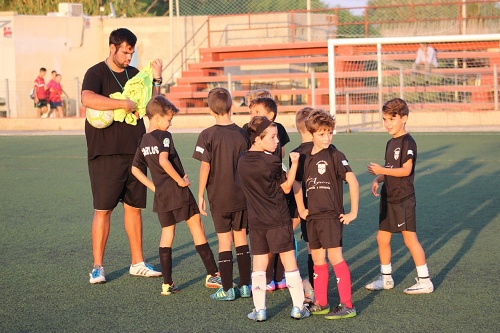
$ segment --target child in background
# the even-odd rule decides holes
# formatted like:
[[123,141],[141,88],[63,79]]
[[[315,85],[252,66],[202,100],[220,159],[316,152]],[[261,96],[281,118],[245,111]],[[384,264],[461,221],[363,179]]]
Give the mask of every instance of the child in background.
[[[307,231],[311,253],[314,264],[314,291],[316,299],[316,303],[311,304],[309,308],[312,314],[327,314],[324,319],[337,319],[348,318],[356,316],[356,310],[352,303],[351,280],[350,272],[342,254],[342,239],[343,225],[347,225],[357,217],[359,201],[359,184],[347,161],[346,157],[331,144],[335,122],[334,118],[329,113],[320,110],[312,112],[305,122],[307,130],[312,134],[313,148],[307,155],[304,164],[304,171],[302,179],[305,183],[308,202],[308,210],[301,212],[301,216],[307,219]],[[332,265],[337,279],[337,285],[341,303],[331,311],[328,302],[328,291],[329,271],[326,256]],[[348,182],[350,195],[351,213],[344,214],[343,201],[343,181]]]
[[[278,132],[278,137],[279,141],[278,146],[273,154],[282,159],[285,153],[284,147],[290,140],[285,128],[281,124],[274,122],[277,116],[278,111],[276,102],[272,98],[266,97],[259,97],[250,101],[250,115],[251,119],[257,116],[264,116],[268,119],[276,124]],[[266,272],[267,288],[267,292],[272,292],[277,289],[285,289],[287,284],[284,275],[284,267],[280,260],[279,256],[275,255],[269,259],[269,266]],[[286,195],[288,201],[293,200],[293,192]],[[261,91],[265,92],[268,90],[263,90]]]
[[[367,167],[370,174],[378,176],[372,181],[372,192],[375,197],[380,196],[379,231],[377,235],[378,248],[381,265],[381,275],[374,281],[364,286],[370,290],[376,290],[391,289],[395,286],[392,278],[391,253],[390,241],[393,233],[401,233],[405,243],[410,252],[415,263],[418,277],[416,284],[404,290],[405,294],[420,294],[433,292],[434,288],[430,279],[424,251],[416,236],[416,222],[414,180],[415,168],[417,157],[417,150],[416,141],[405,131],[405,125],[408,119],[409,111],[406,101],[396,98],[385,103],[382,109],[385,129],[393,138],[386,144],[385,161],[385,167],[372,162]],[[380,195],[378,193],[379,184],[383,182]]]
[[[229,91],[223,88],[213,88],[208,95],[208,105],[210,109],[210,114],[216,119],[216,124],[202,131],[199,135],[193,157],[201,162],[198,198],[198,203],[201,214],[207,216],[204,192],[207,190],[211,213],[218,239],[219,247],[219,265],[222,287],[210,297],[215,300],[235,300],[237,293],[242,297],[250,297],[251,263],[250,252],[247,240],[247,214],[245,197],[242,191],[235,183],[236,166],[239,156],[249,149],[249,141],[244,131],[231,121],[231,110],[233,102]],[[233,256],[232,249],[233,239],[235,246],[240,277],[238,289],[233,288]]]
[[237,169],[237,176],[247,201],[249,234],[253,259],[252,287],[254,306],[253,311],[248,316],[249,320],[262,321],[267,320],[266,309],[266,271],[270,253],[279,253],[285,268],[285,273],[287,284],[293,303],[291,317],[297,319],[308,318],[310,314],[304,303],[304,295],[301,278],[294,252],[293,230],[284,193],[291,192],[298,164],[299,153],[290,153],[292,164],[288,177],[283,169],[281,160],[271,153],[278,147],[277,128],[270,120],[262,116],[257,116],[250,121],[247,133],[252,143],[251,149],[239,158]]
[[[303,285],[307,304],[315,301],[313,285],[314,287],[314,276],[313,263],[308,240],[306,224],[306,220],[300,218],[299,213],[298,205],[301,206],[300,211],[304,210],[307,206],[307,198],[305,195],[305,188],[302,182],[295,180],[294,185],[294,192],[297,192],[302,186],[302,198],[297,200],[294,198],[288,202],[290,214],[292,218],[292,223],[294,230],[300,223],[302,238],[306,244],[308,252],[308,279],[303,279]],[[291,152],[296,152],[300,154],[297,172],[296,179],[303,179],[304,162],[307,154],[312,150],[313,146],[312,137],[311,133],[307,131],[305,124],[307,118],[315,109],[309,107],[305,107],[298,111],[295,118],[296,126],[297,130],[301,137],[301,144]],[[289,166],[291,167],[292,163],[290,159]]]
[[[147,104],[146,111],[149,121],[149,128],[142,138],[133,161],[132,172],[137,179],[155,193],[153,211],[157,213],[162,230],[159,248],[159,255],[163,278],[161,295],[169,295],[178,291],[172,279],[172,247],[176,224],[185,220],[190,230],[196,249],[202,260],[207,272],[205,284],[209,288],[221,288],[221,282],[216,263],[212,251],[207,243],[197,204],[189,188],[190,182],[184,171],[178,154],[175,148],[171,134],[167,130],[171,125],[173,116],[178,112],[177,108],[162,95],[157,95]],[[140,170],[147,166],[151,170],[152,181]]]

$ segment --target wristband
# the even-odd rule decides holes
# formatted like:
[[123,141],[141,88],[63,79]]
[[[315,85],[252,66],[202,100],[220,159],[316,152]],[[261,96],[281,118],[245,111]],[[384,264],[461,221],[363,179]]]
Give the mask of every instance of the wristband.
[[162,77],[158,78],[153,78],[153,82],[154,84],[158,84],[161,85],[162,83]]

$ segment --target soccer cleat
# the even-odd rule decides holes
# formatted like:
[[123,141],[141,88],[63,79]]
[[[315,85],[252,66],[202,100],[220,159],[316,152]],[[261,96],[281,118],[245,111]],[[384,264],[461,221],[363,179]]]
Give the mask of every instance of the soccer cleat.
[[217,272],[215,276],[213,276],[209,274],[206,276],[205,285],[206,288],[217,288],[217,289],[222,287],[222,281],[219,273]]
[[356,316],[356,310],[354,306],[351,308],[347,307],[343,304],[340,304],[336,307],[323,318],[328,319],[342,319],[351,318]]
[[305,299],[304,302],[307,303],[314,303],[315,301],[315,297],[314,290],[311,284],[308,279],[304,279],[303,282],[303,287]]
[[328,314],[330,310],[330,308],[329,304],[327,304],[324,306],[322,306],[316,303],[309,303],[311,304],[307,304],[309,312],[314,315],[321,315]]
[[244,298],[248,298],[251,297],[251,286],[246,285],[242,285],[244,286],[239,287],[239,293],[240,297]]
[[215,300],[224,301],[232,301],[236,299],[235,292],[234,288],[231,288],[227,290],[229,291],[224,291],[223,287],[222,287],[218,289],[214,294],[210,295],[211,299]]
[[266,321],[267,320],[266,309],[262,309],[258,311],[255,310],[257,309],[253,309],[252,312],[247,315],[247,318],[258,322]]
[[384,280],[384,276],[380,275],[377,279],[370,283],[366,285],[365,286],[366,289],[371,290],[377,290],[390,289],[394,288],[394,282],[392,278],[388,280]]
[[144,262],[140,262],[140,263],[133,265],[131,265],[129,270],[129,274],[133,276],[144,277],[161,277],[162,273],[158,271],[155,271],[152,266]]
[[91,273],[89,273],[90,277],[89,281],[91,285],[92,284],[101,284],[106,282],[103,266],[95,265]]
[[161,295],[166,296],[170,295],[179,291],[179,290],[172,282],[171,286],[170,284],[162,284],[162,288]]
[[410,287],[405,289],[403,293],[410,294],[421,294],[432,293],[434,289],[433,284],[430,280],[429,278],[421,279],[423,278],[416,278],[414,279],[418,282],[417,283]]
[[266,285],[266,291],[268,292],[272,292],[276,290],[276,285],[273,279],[269,284]]
[[310,316],[310,313],[306,305],[304,305],[302,310],[299,309],[299,307],[295,306],[292,308],[291,315],[290,313],[291,318],[299,320],[300,319],[306,318]]
[[285,289],[287,288],[286,279],[287,278],[283,278],[282,280],[276,283],[275,282],[276,289]]

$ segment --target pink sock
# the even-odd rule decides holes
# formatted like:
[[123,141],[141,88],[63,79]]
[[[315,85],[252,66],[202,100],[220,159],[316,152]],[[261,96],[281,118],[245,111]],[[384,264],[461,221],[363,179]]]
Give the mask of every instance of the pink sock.
[[354,307],[353,306],[352,302],[351,279],[350,272],[347,264],[344,260],[337,265],[333,266],[337,281],[338,290],[340,299],[340,303],[341,303],[350,308]]
[[327,294],[328,288],[329,272],[327,263],[321,265],[314,265],[314,290],[316,299],[319,305],[324,306],[328,305],[328,296]]

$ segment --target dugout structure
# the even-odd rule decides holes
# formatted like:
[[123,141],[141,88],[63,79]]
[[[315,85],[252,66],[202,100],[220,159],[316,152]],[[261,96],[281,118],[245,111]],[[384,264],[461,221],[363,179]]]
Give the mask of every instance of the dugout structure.
[[[406,100],[411,110],[421,110],[430,111],[434,110],[449,111],[499,110],[499,79],[498,72],[500,65],[500,34],[486,34],[482,35],[468,35],[413,37],[328,39],[329,104],[331,113],[361,113],[365,122],[377,123],[382,120],[381,111],[384,102],[393,98],[398,97]],[[436,50],[438,66],[427,73],[424,68],[412,69],[421,43],[426,43]]]

